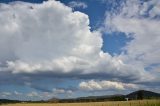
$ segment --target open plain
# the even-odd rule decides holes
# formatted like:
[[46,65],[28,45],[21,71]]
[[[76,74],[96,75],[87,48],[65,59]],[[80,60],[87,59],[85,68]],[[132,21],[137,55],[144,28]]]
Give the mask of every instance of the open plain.
[[25,103],[9,104],[4,104],[0,106],[160,106],[160,100],[137,100],[135,101],[115,101],[101,102],[97,102],[81,103]]

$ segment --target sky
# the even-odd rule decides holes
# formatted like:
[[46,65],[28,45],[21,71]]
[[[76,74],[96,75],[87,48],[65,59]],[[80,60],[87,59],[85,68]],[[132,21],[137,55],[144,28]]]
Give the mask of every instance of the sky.
[[149,90],[160,93],[160,29],[160,0],[51,0],[47,1],[41,0],[25,0],[21,1],[11,0],[0,0],[0,80],[0,98],[7,99],[30,100],[47,100],[53,97],[62,98],[72,98],[84,96],[102,95],[121,94],[126,94],[140,89]]

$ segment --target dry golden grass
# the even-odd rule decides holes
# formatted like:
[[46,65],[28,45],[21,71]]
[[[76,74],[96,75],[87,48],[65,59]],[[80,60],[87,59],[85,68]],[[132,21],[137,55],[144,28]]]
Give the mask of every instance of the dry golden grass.
[[138,101],[138,100],[136,101],[120,101],[112,102],[114,101],[110,102],[98,102],[82,103],[25,103],[11,104],[1,105],[4,106],[160,106],[160,100],[144,100]]

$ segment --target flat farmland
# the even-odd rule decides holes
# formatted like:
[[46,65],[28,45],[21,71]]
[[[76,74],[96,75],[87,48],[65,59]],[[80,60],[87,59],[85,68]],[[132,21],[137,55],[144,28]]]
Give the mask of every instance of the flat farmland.
[[160,100],[138,100],[136,101],[120,101],[104,102],[97,102],[81,103],[25,103],[9,104],[4,104],[0,106],[160,106]]

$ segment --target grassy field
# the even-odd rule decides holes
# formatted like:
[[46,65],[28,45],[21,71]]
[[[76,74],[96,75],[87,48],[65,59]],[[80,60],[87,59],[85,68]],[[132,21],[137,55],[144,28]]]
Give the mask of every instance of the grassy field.
[[3,106],[160,106],[160,100],[144,100],[138,101],[139,100],[135,101],[120,101],[112,102],[114,101],[110,102],[98,102],[82,103],[22,103],[14,104],[10,104],[0,105]]

